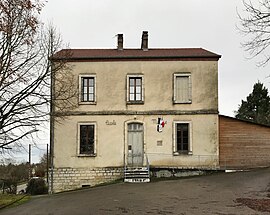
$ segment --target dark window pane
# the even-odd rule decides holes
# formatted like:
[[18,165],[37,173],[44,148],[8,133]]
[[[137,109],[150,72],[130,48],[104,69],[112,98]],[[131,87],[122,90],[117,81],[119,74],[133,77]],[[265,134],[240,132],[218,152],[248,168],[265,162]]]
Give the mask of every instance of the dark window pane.
[[188,144],[188,137],[184,138],[186,137],[183,137],[183,144]]
[[183,150],[186,151],[188,150],[188,144],[183,144]]
[[177,151],[182,152],[187,152],[189,147],[189,128],[187,123],[178,123],[176,126],[176,143]]
[[81,125],[80,128],[80,154],[94,154],[94,125]]

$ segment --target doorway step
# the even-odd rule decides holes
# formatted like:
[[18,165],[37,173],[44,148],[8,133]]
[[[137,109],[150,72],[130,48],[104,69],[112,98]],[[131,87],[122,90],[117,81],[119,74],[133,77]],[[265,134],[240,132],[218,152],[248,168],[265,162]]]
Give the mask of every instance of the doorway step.
[[145,167],[126,167],[124,170],[124,182],[135,183],[141,183],[150,182],[150,173],[149,168]]

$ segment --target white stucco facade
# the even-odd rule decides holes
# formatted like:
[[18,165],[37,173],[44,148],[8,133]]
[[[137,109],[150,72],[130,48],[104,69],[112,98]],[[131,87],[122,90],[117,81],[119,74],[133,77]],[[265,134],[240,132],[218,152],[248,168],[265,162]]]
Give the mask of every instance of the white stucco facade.
[[[94,77],[95,83],[95,101],[89,103],[80,101],[79,97],[74,102],[78,104],[77,108],[69,112],[65,119],[54,125],[54,165],[55,177],[56,191],[70,189],[86,184],[94,184],[122,177],[121,170],[127,163],[127,155],[130,149],[128,145],[128,125],[133,122],[142,125],[144,163],[147,156],[150,167],[159,168],[211,169],[218,168],[218,60],[179,60],[115,61],[103,61],[99,62],[91,61],[73,61],[69,62],[77,81],[76,85],[81,93],[80,78],[86,76]],[[97,180],[95,175],[80,173],[77,178],[72,178],[69,186],[64,187],[59,185],[59,171],[64,174],[63,169],[71,169],[76,176],[76,170],[86,170],[105,168],[103,176],[109,168],[118,168],[116,173],[112,173],[111,177],[104,176],[102,180]],[[95,152],[91,155],[81,155],[79,150],[80,144],[79,126],[84,124],[94,125]],[[175,90],[175,76],[179,74],[187,74],[190,79],[190,102],[182,104],[174,102]],[[140,77],[142,81],[142,102],[136,104],[128,102],[128,76]],[[176,149],[176,126],[179,122],[188,125],[189,131],[188,137],[189,145],[188,153],[178,153]],[[163,118],[165,125],[161,132],[157,132],[157,118]]]

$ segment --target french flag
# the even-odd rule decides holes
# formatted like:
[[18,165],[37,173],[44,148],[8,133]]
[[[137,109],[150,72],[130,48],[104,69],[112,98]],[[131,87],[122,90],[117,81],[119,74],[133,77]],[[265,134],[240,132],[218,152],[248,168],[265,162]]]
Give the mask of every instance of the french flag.
[[158,132],[162,132],[162,128],[164,128],[165,124],[165,122],[162,118],[158,118],[157,129]]

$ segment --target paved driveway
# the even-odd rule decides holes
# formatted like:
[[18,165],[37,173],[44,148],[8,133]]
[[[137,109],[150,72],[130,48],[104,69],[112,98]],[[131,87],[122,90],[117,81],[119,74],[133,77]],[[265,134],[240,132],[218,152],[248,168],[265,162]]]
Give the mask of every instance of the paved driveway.
[[34,198],[26,204],[0,211],[1,215],[55,215],[98,214],[154,214],[178,214],[182,215],[195,214],[219,214],[217,215],[240,214],[246,215],[253,214],[269,214],[270,212],[259,212],[237,202],[236,198],[268,199],[270,180],[270,168],[248,172],[226,173],[176,180],[161,181],[143,184],[131,184],[123,183],[93,188],[85,190],[70,192],[43,197]]

